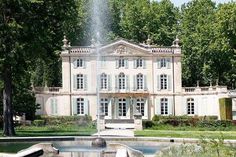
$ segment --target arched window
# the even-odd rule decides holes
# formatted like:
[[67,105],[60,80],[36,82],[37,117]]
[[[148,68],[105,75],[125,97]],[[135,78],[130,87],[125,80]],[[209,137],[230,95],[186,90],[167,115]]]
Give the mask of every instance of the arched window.
[[100,86],[101,84],[100,88],[103,89],[107,89],[107,76],[104,72],[102,75],[101,73],[101,78],[100,79],[101,83]]
[[194,113],[195,115],[194,99],[192,98],[188,98],[187,101],[187,114],[193,115]]
[[142,74],[138,74],[137,77],[137,87],[138,91],[139,89],[143,89],[143,75]]
[[125,89],[125,77],[124,73],[120,73],[118,77],[119,85],[119,89]]
[[161,76],[160,74],[160,84],[161,82],[160,86],[161,84],[161,89],[167,89],[167,75],[166,74],[162,74]]
[[136,109],[140,114],[141,112],[142,116],[144,116],[145,110],[145,102],[143,98],[138,98],[136,102]]
[[84,98],[77,98],[77,114],[80,115],[84,115]]
[[101,113],[104,113],[106,117],[107,115],[108,117],[108,99],[106,98],[102,98],[100,99],[100,103],[101,107],[100,105],[101,109]]
[[168,99],[166,98],[161,98],[161,102],[160,100],[161,105],[160,103],[161,109],[161,114],[164,115],[168,115]]
[[84,78],[83,74],[78,74],[77,77],[77,89],[83,89],[84,87]]

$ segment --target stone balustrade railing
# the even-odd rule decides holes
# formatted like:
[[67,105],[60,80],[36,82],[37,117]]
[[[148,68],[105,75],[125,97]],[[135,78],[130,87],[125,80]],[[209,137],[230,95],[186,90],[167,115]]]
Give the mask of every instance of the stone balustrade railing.
[[59,92],[61,92],[59,91],[63,88],[61,87],[34,87],[34,91],[40,93],[48,93],[53,92],[51,93]]
[[70,51],[71,54],[78,53],[86,53],[84,54],[90,53],[92,49],[88,47],[83,47],[85,48],[72,48]]
[[193,93],[206,92],[204,93],[210,92],[208,93],[213,92],[227,92],[227,87],[225,86],[209,86],[207,87],[183,87],[182,89],[183,93]]
[[152,53],[172,53],[175,51],[171,48],[152,48],[151,51],[152,49]]

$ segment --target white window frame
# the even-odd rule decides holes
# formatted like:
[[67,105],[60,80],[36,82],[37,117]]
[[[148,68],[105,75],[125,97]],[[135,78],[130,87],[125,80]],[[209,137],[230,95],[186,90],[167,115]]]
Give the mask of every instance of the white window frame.
[[103,90],[109,89],[108,88],[108,79],[107,74],[103,73],[102,72],[100,79],[100,89]]
[[84,89],[84,75],[82,74],[77,74],[77,78],[76,76],[77,82],[77,89]]
[[136,111],[137,109],[138,113],[141,113],[143,117],[144,115],[145,117],[145,100],[142,98],[138,98],[136,101]]
[[127,103],[126,105],[126,99],[124,98],[119,98],[118,101],[118,113],[119,117],[126,117],[127,115],[127,105],[126,107]]
[[166,74],[162,74],[161,76],[160,74],[160,89],[163,90],[168,89],[168,79],[167,81],[168,78]]
[[144,88],[144,75],[140,73],[140,75],[139,73],[136,77],[138,78],[136,78],[137,84],[137,90],[143,90]]
[[167,67],[167,59],[165,58],[161,58],[160,61],[160,66],[161,68],[166,67]]
[[166,98],[161,98],[160,101],[160,111],[161,115],[168,115],[169,113],[168,99]]
[[85,61],[81,58],[78,58],[76,61],[76,67],[82,68],[84,65],[83,61],[84,62]]
[[188,98],[187,101],[187,114],[190,115],[194,115],[195,113],[195,107],[194,98]]
[[100,108],[101,106],[100,110],[101,108],[101,113],[104,113],[105,116],[108,116],[109,108],[108,110],[109,101],[108,103],[108,98],[101,98],[100,101]]
[[77,105],[76,103],[77,107],[77,114],[80,115],[85,115],[85,102],[84,98],[78,98],[76,99]]
[[136,61],[136,67],[139,68],[143,67],[143,59],[142,58],[138,58]]
[[120,87],[117,87],[121,90],[127,89],[126,88],[126,78],[124,73],[120,73],[118,76],[118,86]]
[[121,68],[121,67],[125,67],[125,58],[124,57],[120,57],[118,60],[118,67]]

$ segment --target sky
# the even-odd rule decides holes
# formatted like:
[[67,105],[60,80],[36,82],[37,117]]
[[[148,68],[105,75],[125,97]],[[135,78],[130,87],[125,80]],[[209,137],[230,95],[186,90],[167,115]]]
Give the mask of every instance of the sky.
[[[191,1],[189,0],[171,0],[175,5],[179,7],[180,6],[184,3]],[[219,3],[223,3],[233,1],[235,0],[212,0],[218,4]]]

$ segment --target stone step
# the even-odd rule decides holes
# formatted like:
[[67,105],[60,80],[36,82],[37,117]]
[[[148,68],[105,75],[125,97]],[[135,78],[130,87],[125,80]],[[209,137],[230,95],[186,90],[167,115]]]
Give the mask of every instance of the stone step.
[[134,119],[105,119],[105,123],[107,124],[108,123],[114,123],[112,124],[117,123],[121,123],[125,124],[134,123]]

